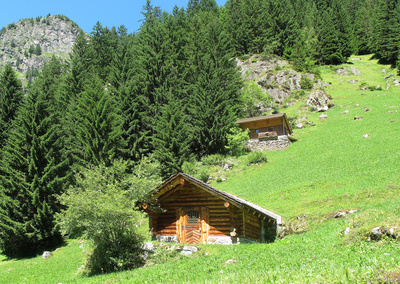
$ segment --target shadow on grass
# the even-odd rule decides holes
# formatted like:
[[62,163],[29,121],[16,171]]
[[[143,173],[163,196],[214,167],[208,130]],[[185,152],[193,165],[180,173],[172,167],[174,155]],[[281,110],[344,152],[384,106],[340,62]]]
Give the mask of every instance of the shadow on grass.
[[42,254],[45,251],[53,251],[57,249],[58,248],[67,246],[67,241],[66,243],[65,239],[60,237],[55,240],[47,242],[45,242],[34,249],[30,248],[25,248],[24,252],[12,254],[7,254],[3,253],[2,255],[6,257],[4,259],[0,259],[0,262],[4,261],[17,260],[30,259],[35,258]]

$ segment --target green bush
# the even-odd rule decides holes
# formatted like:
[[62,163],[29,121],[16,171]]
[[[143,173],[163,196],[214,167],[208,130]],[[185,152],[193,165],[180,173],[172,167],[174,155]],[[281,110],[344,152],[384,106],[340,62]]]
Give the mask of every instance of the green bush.
[[195,159],[191,159],[193,160],[183,162],[182,167],[182,171],[187,174],[194,176],[197,173],[198,169],[198,164],[196,160]]
[[143,264],[141,245],[144,237],[139,230],[139,225],[143,219],[143,213],[137,209],[136,205],[147,201],[151,190],[162,182],[158,177],[158,165],[146,158],[130,172],[130,166],[128,162],[116,161],[109,167],[102,165],[83,170],[76,175],[76,184],[60,197],[60,203],[67,208],[57,215],[57,220],[63,234],[73,236],[81,236],[91,241],[94,249],[89,258],[86,266],[90,274],[106,273],[131,269]]
[[312,89],[313,85],[313,83],[309,78],[304,75],[301,76],[300,84],[302,89],[308,90]]
[[266,163],[267,162],[267,158],[265,154],[266,153],[260,152],[255,151],[255,152],[250,153],[248,156],[248,163],[249,165],[254,164]]
[[204,156],[201,161],[202,161],[202,164],[206,166],[223,166],[225,163],[225,158],[223,155],[219,154],[216,154],[212,155]]
[[246,144],[249,139],[249,130],[243,131],[238,127],[234,128],[233,127],[227,137],[228,141],[228,145],[224,147],[228,150],[230,155],[235,156],[239,156],[247,152],[249,150],[246,148]]
[[207,168],[203,167],[204,168],[201,168],[199,172],[195,177],[204,182],[207,182],[209,178],[209,174]]

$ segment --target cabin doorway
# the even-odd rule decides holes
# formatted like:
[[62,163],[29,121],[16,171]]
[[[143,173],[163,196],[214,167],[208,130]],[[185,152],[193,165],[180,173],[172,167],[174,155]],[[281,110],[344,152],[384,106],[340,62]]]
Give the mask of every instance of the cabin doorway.
[[186,243],[198,244],[200,243],[201,233],[201,227],[200,210],[198,209],[188,209],[184,210],[184,223],[182,227],[183,231],[183,239],[182,241]]

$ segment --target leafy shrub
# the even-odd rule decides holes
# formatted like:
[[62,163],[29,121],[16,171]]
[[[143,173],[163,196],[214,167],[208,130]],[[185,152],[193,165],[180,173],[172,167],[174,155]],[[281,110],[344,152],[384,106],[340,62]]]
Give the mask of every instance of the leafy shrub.
[[195,175],[195,177],[204,182],[207,182],[209,178],[209,174],[207,168],[203,167],[202,167],[197,175]]
[[252,56],[249,54],[245,54],[240,56],[239,55],[239,60],[240,58],[243,62],[244,61],[250,58]]
[[193,176],[197,173],[198,169],[198,164],[196,160],[195,159],[191,159],[193,160],[183,162],[182,166],[182,170],[183,172]]
[[247,152],[246,144],[249,139],[249,131],[247,128],[244,132],[238,127],[234,128],[231,128],[230,132],[227,136],[228,141],[227,146],[224,147],[228,150],[230,155],[235,156],[239,156]]
[[313,85],[313,83],[308,77],[303,75],[304,76],[301,76],[300,84],[302,89],[304,89],[308,90],[312,89]]
[[225,162],[225,158],[223,155],[219,154],[216,154],[212,155],[204,156],[201,161],[202,161],[203,165],[210,166],[223,166]]
[[63,234],[75,236],[82,236],[92,242],[94,249],[88,260],[87,266],[90,274],[106,273],[125,270],[137,267],[143,264],[141,245],[144,238],[139,231],[138,227],[143,217],[141,212],[137,209],[136,204],[146,201],[149,194],[161,181],[158,177],[158,165],[152,162],[149,158],[145,158],[133,169],[133,173],[129,173],[131,168],[128,162],[116,161],[109,167],[102,165],[83,170],[76,175],[76,184],[60,197],[60,203],[67,208],[57,215],[57,220]]
[[250,153],[248,157],[248,163],[249,165],[254,164],[258,164],[267,162],[267,158],[265,154],[263,152],[259,152],[255,151],[255,152]]
[[11,23],[13,24],[9,24],[7,27],[8,30],[13,29],[15,29],[17,27],[15,23]]

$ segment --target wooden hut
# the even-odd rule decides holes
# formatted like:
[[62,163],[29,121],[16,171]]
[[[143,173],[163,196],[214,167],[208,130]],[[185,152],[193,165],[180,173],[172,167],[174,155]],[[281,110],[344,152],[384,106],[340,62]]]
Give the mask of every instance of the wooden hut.
[[230,194],[219,190],[189,175],[182,173],[178,173],[167,180],[155,190],[154,195],[160,208],[158,211],[147,206],[146,210],[149,214],[150,229],[155,239],[162,241],[170,241],[184,243],[199,243],[204,244],[208,243],[227,244],[249,242],[273,242],[282,223],[282,217],[261,207]]
[[266,136],[276,136],[292,134],[292,129],[289,123],[285,113],[276,114],[264,116],[254,117],[243,119],[239,119],[237,122],[243,130],[249,129],[250,131],[249,135],[251,139],[258,139],[261,133],[267,134],[269,133],[273,133],[273,135],[263,135]]

